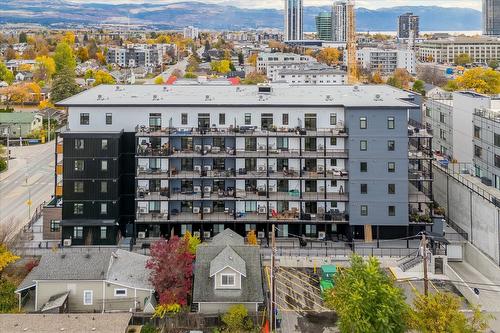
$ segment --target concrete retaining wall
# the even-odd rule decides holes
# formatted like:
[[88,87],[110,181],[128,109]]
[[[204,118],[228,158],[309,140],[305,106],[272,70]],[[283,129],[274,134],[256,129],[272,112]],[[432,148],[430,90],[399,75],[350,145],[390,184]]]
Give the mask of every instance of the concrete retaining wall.
[[469,243],[466,243],[464,247],[464,260],[468,263],[490,280],[495,283],[500,284],[500,267],[488,257],[484,254],[476,247]]
[[444,271],[445,275],[449,277],[450,280],[455,281],[459,281],[462,283],[454,283],[454,285],[467,300],[469,302],[472,304],[476,305],[480,305],[478,297],[473,291],[472,289],[468,287],[464,280],[454,271],[452,267],[446,263],[444,266]]

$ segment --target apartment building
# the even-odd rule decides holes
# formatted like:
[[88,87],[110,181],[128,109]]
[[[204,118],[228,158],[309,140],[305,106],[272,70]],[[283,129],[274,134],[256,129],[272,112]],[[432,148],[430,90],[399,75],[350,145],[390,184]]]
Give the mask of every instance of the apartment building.
[[349,24],[348,13],[348,2],[345,0],[335,1],[332,6],[332,16],[333,36],[333,40],[337,42],[346,42],[347,40],[348,22]]
[[[397,68],[405,69],[412,74],[416,73],[416,59],[414,51],[405,49],[390,49],[368,48],[365,48],[357,50],[358,63],[364,68],[372,72],[380,70],[383,75],[392,75]],[[344,59],[347,59],[346,52],[348,51],[345,51]]]
[[491,60],[500,60],[500,42],[498,39],[481,37],[450,37],[452,38],[433,40],[426,40],[419,44],[418,55],[419,60],[427,62],[446,63],[454,63],[456,57],[461,54],[468,54],[475,63],[487,63]]
[[500,36],[500,1],[496,0],[482,0],[482,31],[483,35],[492,36]]
[[161,65],[166,54],[176,54],[176,48],[175,44],[155,44],[151,45],[141,44],[131,44],[124,47],[113,47],[108,49],[106,56],[107,63],[112,64],[116,64],[123,68],[146,67],[155,67]]
[[301,64],[313,64],[317,63],[316,59],[310,56],[297,54],[293,53],[259,53],[257,60],[257,71],[266,74],[270,81],[276,73],[281,70],[288,69],[298,69]]
[[285,41],[302,40],[304,35],[303,26],[304,26],[303,21],[304,13],[303,4],[303,0],[285,0],[284,23],[284,37]]
[[430,98],[425,101],[423,105],[424,119],[424,123],[427,129],[433,133],[433,151],[437,152],[448,159],[452,161],[453,153],[453,98],[451,93],[435,98]]
[[500,189],[500,103],[497,99],[493,109],[488,109],[484,108],[475,110],[473,116],[473,133],[474,155],[473,160],[475,176],[479,177],[484,184]]
[[320,12],[315,18],[317,37],[320,40],[329,41],[333,41],[333,34],[332,13],[330,12]]
[[418,38],[419,34],[419,16],[415,15],[412,13],[406,13],[399,16],[398,19],[398,35],[397,33],[398,38],[403,39]]
[[191,26],[185,26],[183,30],[183,34],[184,38],[197,39],[199,36],[199,28]]
[[322,239],[334,235],[362,238],[402,236],[433,225],[429,205],[432,201],[431,152],[428,148],[432,139],[425,130],[408,127],[408,111],[417,107],[411,94],[388,86],[301,86],[273,84],[256,86],[200,85],[150,86],[99,86],[58,103],[69,109],[68,128],[62,135],[64,142],[64,191],[62,227],[63,238],[83,243],[98,244],[121,235],[136,235],[140,238],[152,238],[189,231],[208,239],[228,227],[243,235],[249,230],[255,229],[259,238],[268,238],[271,224],[278,224],[277,236],[305,235]]
[[299,64],[294,68],[284,69],[276,71],[273,71],[273,75],[270,80],[273,82],[285,82],[289,84],[302,84],[325,85],[336,85],[347,84],[347,74],[345,71],[322,64]]

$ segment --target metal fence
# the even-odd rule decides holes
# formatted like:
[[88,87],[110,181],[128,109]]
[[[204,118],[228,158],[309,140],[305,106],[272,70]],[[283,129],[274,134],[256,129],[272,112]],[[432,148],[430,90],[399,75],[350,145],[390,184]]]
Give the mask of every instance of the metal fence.
[[[348,258],[354,254],[357,254],[364,257],[373,256],[380,257],[399,258],[408,256],[415,252],[415,248],[387,248],[365,247],[355,247],[353,251],[351,248],[330,248],[326,247],[322,249],[318,248],[309,249],[305,248],[277,248],[276,255],[278,256],[293,257],[343,257]],[[271,248],[262,248],[261,253],[264,259],[270,259],[271,255]]]

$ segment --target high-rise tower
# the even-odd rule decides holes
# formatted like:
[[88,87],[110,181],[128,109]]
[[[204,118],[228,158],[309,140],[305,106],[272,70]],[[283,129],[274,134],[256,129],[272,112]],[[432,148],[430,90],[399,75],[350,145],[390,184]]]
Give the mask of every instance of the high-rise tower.
[[483,35],[492,36],[500,36],[500,0],[483,0],[482,15],[482,29]]
[[285,20],[284,24],[285,30],[285,41],[299,40],[303,39],[303,0],[285,0]]

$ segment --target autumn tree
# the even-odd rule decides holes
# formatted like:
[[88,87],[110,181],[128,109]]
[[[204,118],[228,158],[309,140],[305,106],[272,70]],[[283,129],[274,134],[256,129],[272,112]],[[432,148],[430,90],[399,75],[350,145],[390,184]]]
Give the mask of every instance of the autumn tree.
[[17,53],[12,47],[8,47],[5,52],[4,55],[4,56],[7,61],[19,58]]
[[461,299],[450,293],[441,292],[425,296],[417,293],[413,303],[414,308],[411,312],[409,318],[409,326],[419,332],[426,333],[466,333],[483,333],[488,327],[488,322],[491,316],[483,315],[477,306],[472,309],[472,315],[468,317],[460,310],[461,304]]
[[0,94],[3,95],[4,101],[4,105],[5,103],[7,109],[11,108],[12,105],[17,104],[23,104],[29,100],[30,94],[25,85],[17,84],[6,87],[0,89]]
[[194,236],[190,233],[192,232],[187,231],[183,237],[185,242],[186,242],[189,254],[196,255],[196,250],[199,244],[200,246],[201,242],[201,241],[199,237],[198,236]]
[[225,332],[237,333],[250,332],[253,330],[253,323],[250,317],[249,317],[247,308],[242,304],[237,304],[229,307],[226,313],[222,317],[222,321],[225,325]]
[[247,234],[247,243],[250,245],[258,245],[257,238],[255,232],[255,230],[251,229]]
[[211,64],[211,70],[218,73],[223,74],[229,73],[231,69],[230,68],[231,62],[228,60],[221,60],[219,61],[212,61]]
[[28,41],[27,35],[26,32],[21,32],[19,35],[19,43],[27,43]]
[[85,62],[90,59],[89,52],[87,47],[79,47],[77,51],[77,57],[80,61],[81,62]]
[[409,84],[413,79],[406,69],[399,68],[394,71],[393,76],[392,76],[387,80],[387,84],[388,84],[397,88],[402,89],[409,89]]
[[93,86],[97,86],[103,84],[114,84],[117,82],[116,81],[109,73],[102,70],[98,70],[94,75],[95,82],[94,82]]
[[157,76],[154,80],[154,84],[159,85],[164,84],[164,80],[162,76],[160,75],[161,76]]
[[4,278],[0,278],[0,313],[13,313],[17,311],[18,307],[18,298],[15,293],[16,285],[10,281]]
[[365,261],[362,257],[355,255],[351,258],[351,266],[342,270],[340,274],[334,275],[334,287],[325,293],[325,305],[336,312],[339,317],[339,327],[341,332],[358,333],[402,333],[406,331],[406,320],[409,312],[409,308],[405,301],[402,290],[398,288],[382,269],[378,260],[372,257]]
[[498,60],[494,59],[493,59],[489,61],[488,62],[488,67],[489,67],[494,70],[495,70],[499,67],[499,63]]
[[15,255],[10,251],[8,250],[7,246],[2,243],[1,245],[0,243],[0,276],[5,268],[10,264],[18,260],[20,258],[19,257]]
[[490,68],[484,69],[486,68],[477,67],[476,68],[470,69],[464,72],[464,74],[460,76],[453,80],[450,80],[446,86],[445,89],[452,91],[455,90],[474,90],[479,93],[488,94],[500,94],[500,73]]
[[40,56],[35,59],[34,74],[34,79],[37,81],[41,81],[50,82],[56,70],[56,66],[55,62],[53,58],[48,56]]
[[76,40],[75,34],[73,32],[69,31],[67,31],[62,38],[62,42],[67,44],[70,45],[74,45]]
[[463,66],[472,62],[472,59],[470,55],[466,53],[462,53],[462,54],[457,55],[454,59],[455,64],[459,66]]
[[68,69],[74,71],[76,65],[76,61],[72,49],[66,42],[62,42],[57,45],[54,56],[54,59],[56,67],[56,72],[60,72],[64,69]]
[[8,83],[8,84],[12,84],[14,80],[14,76],[12,72],[6,67],[5,63],[1,62],[0,63],[0,81],[4,81]]
[[412,91],[414,91],[424,96],[425,96],[425,91],[424,82],[420,80],[416,80],[413,85],[412,87]]
[[326,64],[329,66],[338,64],[340,57],[341,53],[340,52],[337,48],[327,47],[318,52],[316,56],[318,62]]
[[54,75],[54,80],[52,85],[51,96],[52,102],[58,102],[62,100],[72,96],[80,92],[80,88],[76,82],[74,70],[64,67]]
[[252,53],[247,59],[247,61],[251,66],[256,67],[257,65],[257,61],[258,55],[256,53]]
[[7,150],[4,146],[0,144],[0,172],[1,172],[7,169]]
[[444,74],[444,71],[440,69],[434,65],[421,65],[417,67],[417,78],[427,83],[438,86],[441,86],[447,83],[447,80]]
[[174,235],[170,240],[162,239],[152,244],[150,253],[151,257],[145,267],[151,270],[150,280],[156,291],[159,294],[160,304],[167,305],[178,304],[186,307],[192,284],[194,255],[189,252],[188,245],[185,240]]
[[267,76],[263,74],[261,74],[257,72],[252,72],[248,74],[247,74],[244,80],[242,80],[242,84],[247,85],[254,85],[267,82]]

